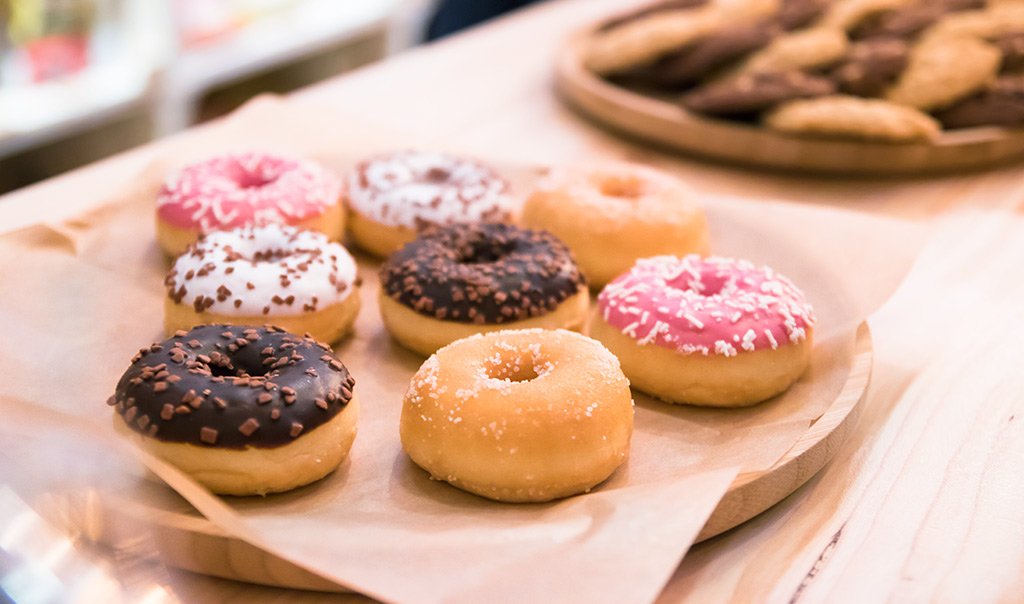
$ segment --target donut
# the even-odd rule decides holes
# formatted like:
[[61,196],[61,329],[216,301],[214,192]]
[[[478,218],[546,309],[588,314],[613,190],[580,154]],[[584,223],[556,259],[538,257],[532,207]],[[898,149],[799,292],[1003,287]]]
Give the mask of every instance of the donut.
[[369,159],[358,164],[347,178],[347,205],[350,233],[358,246],[379,257],[386,257],[417,237],[416,233],[425,225],[482,222],[507,222],[512,220],[515,203],[509,192],[509,184],[490,168],[474,161],[455,157],[445,153],[407,150],[394,152]]
[[217,494],[250,495],[285,491],[316,481],[333,471],[346,457],[355,438],[359,404],[353,392],[354,379],[328,346],[272,326],[258,327],[205,324],[139,351],[106,403],[114,407],[114,429],[148,452],[177,467]]
[[323,232],[332,240],[340,240],[344,230],[344,214],[341,203],[341,181],[314,162],[252,152],[215,157],[189,165],[171,175],[162,186],[157,197],[156,227],[158,243],[167,255],[175,257],[202,234],[217,230],[227,230],[251,224],[282,223]]
[[784,391],[805,371],[811,356],[814,313],[802,294],[788,279],[766,267],[756,267],[748,261],[690,255],[684,257],[664,256],[641,260],[628,272],[608,284],[598,296],[598,314],[591,323],[590,334],[620,358],[624,372],[636,388],[667,402],[719,407],[741,407],[758,403]]
[[691,253],[708,254],[709,236],[703,211],[694,201],[694,194],[677,179],[659,171],[642,166],[617,163],[594,169],[564,169],[553,172],[527,200],[523,209],[522,224],[528,228],[548,229],[569,246],[592,286],[598,288],[629,269],[637,259],[664,254],[685,255]]
[[550,233],[523,229],[509,224],[453,224],[432,228],[391,256],[380,270],[379,306],[385,327],[402,346],[426,356],[454,341],[477,333],[531,327],[582,330],[589,311],[589,293],[586,283],[568,249]]
[[300,230],[294,227],[271,224],[263,226],[248,226],[229,231],[214,232],[204,236],[175,261],[165,279],[165,330],[167,335],[201,324],[229,323],[240,324],[260,324],[270,321],[293,333],[308,333],[317,339],[329,342],[337,341],[350,330],[360,309],[356,263],[342,245],[329,241],[322,233]]
[[542,502],[586,492],[608,477],[627,457],[633,428],[633,408],[629,385],[616,358],[597,341],[566,330],[529,329],[480,334],[452,343],[431,356],[414,375],[404,398],[400,422],[400,441],[409,458],[436,479],[481,496],[504,502]]

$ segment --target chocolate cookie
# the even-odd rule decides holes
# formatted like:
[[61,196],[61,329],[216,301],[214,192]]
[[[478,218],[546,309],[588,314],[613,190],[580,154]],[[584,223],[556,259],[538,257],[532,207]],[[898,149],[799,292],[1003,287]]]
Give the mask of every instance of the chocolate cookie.
[[820,18],[824,12],[828,4],[827,0],[783,0],[774,18],[775,23],[784,31],[791,31],[807,27]]
[[1014,73],[1024,71],[1024,32],[1020,33],[1011,33],[1002,36],[992,42],[994,46],[999,49],[1003,56],[1002,60],[1001,71],[1004,73]]
[[625,73],[616,79],[624,83],[651,87],[656,89],[675,90],[686,88],[698,82],[714,71],[743,56],[763,47],[769,43],[778,29],[769,20],[751,23],[740,23],[728,26],[713,34],[697,41],[679,51],[667,55],[651,65],[636,68]]
[[935,115],[945,128],[965,128],[983,126],[1024,126],[1024,77],[1020,76],[1001,77],[989,88]]
[[892,85],[905,69],[909,52],[909,45],[902,40],[891,38],[877,38],[856,43],[852,46],[849,54],[840,65],[831,72],[829,76],[841,92],[855,96],[870,97],[877,97],[882,95],[888,87]]
[[947,14],[953,12],[983,8],[985,4],[985,0],[929,0],[929,1],[897,9],[872,13],[862,19],[849,33],[852,40],[860,40],[881,37],[908,39],[913,38]]
[[793,71],[784,73],[763,73],[742,75],[725,81],[713,83],[700,87],[682,97],[681,102],[688,109],[704,114],[718,116],[747,116],[756,114],[778,104],[789,100],[828,95],[834,93],[835,87],[831,81],[825,78],[813,76],[800,72]]

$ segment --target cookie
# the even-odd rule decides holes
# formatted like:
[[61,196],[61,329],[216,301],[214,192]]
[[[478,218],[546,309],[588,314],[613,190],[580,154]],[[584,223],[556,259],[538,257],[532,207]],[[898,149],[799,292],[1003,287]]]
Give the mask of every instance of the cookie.
[[881,100],[846,96],[828,96],[812,99],[790,101],[768,112],[763,119],[765,126],[779,131],[839,138],[870,140],[886,142],[915,142],[935,139],[940,133],[939,123],[928,115],[913,108]]
[[843,58],[849,50],[849,42],[845,33],[836,29],[814,28],[785,34],[776,38],[766,47],[748,57],[731,75],[755,73],[796,71],[823,68],[835,63]]
[[774,22],[784,31],[790,31],[804,28],[809,26],[821,17],[827,6],[829,0],[782,0],[778,11],[774,17]]
[[723,66],[768,44],[778,30],[769,20],[727,26],[711,35],[700,39],[681,50],[668,54],[652,64],[624,72],[618,79],[623,82],[663,90],[678,90],[691,86]]
[[720,14],[706,6],[696,9],[658,13],[632,21],[603,33],[599,32],[591,40],[585,52],[584,62],[588,69],[596,73],[606,75],[620,73],[632,68],[649,64],[666,54],[709,34],[720,26]]
[[936,114],[936,118],[947,128],[964,128],[984,126],[1000,126],[1009,127],[1024,126],[1024,76],[1009,76],[998,79],[991,87]]
[[825,13],[821,20],[820,25],[827,28],[834,28],[846,31],[852,31],[865,20],[877,14],[900,9],[914,4],[916,0],[835,0]]
[[1001,71],[1005,73],[1018,73],[1024,71],[1024,32],[1007,34],[993,40],[993,44],[1002,54]]
[[935,23],[948,12],[943,5],[931,3],[926,3],[905,7],[900,9],[878,12],[861,19],[850,31],[850,38],[854,40],[862,40],[881,37],[888,38],[911,39]]
[[871,97],[881,97],[905,70],[909,53],[909,45],[903,40],[892,38],[875,38],[853,44],[849,53],[840,65],[831,71],[829,76],[840,92],[854,96]]
[[706,5],[709,0],[667,0],[640,9],[623,16],[607,21],[600,27],[599,31],[608,31],[629,23],[660,13],[694,8]]
[[783,73],[773,72],[767,73],[745,74],[729,80],[704,85],[683,96],[681,101],[684,107],[699,113],[716,116],[743,116],[756,114],[785,101],[796,99],[829,95],[835,93],[835,85],[828,79],[809,75],[801,72],[789,72]]
[[886,99],[896,103],[907,105],[926,111],[942,109],[982,89],[996,78],[1002,58],[1000,51],[992,45],[973,38],[952,38],[922,42],[915,45],[911,50],[906,68],[894,84],[885,94]]

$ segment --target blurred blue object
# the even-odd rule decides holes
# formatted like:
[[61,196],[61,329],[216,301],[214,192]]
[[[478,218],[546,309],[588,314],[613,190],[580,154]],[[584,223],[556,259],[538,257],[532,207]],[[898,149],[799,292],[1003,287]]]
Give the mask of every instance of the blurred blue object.
[[438,7],[427,27],[427,40],[435,40],[519,8],[540,1],[538,0],[443,0]]

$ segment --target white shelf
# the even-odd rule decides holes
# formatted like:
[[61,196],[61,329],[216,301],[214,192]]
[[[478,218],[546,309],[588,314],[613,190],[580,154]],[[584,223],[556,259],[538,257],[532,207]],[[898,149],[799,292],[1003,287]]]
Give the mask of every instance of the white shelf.
[[[374,33],[384,37],[400,0],[304,0],[289,8],[267,15],[236,31],[202,46],[169,53],[156,65],[151,64],[160,53],[144,52],[91,66],[78,74],[48,83],[0,88],[0,158],[65,137],[114,119],[131,110],[150,112],[156,136],[166,135],[191,125],[202,97],[211,90],[343,45]],[[140,31],[133,31],[138,42]]]

